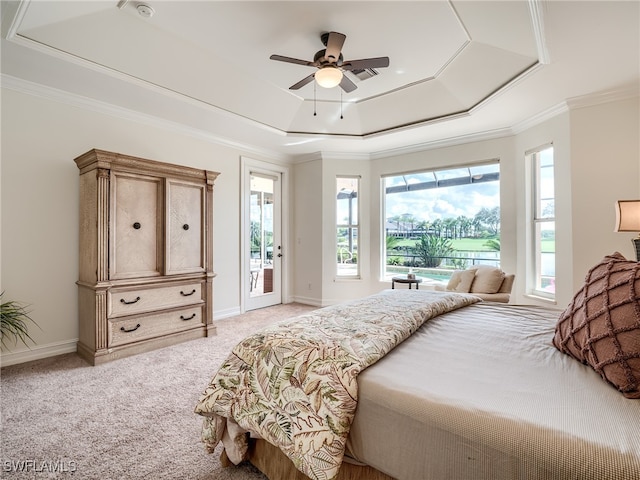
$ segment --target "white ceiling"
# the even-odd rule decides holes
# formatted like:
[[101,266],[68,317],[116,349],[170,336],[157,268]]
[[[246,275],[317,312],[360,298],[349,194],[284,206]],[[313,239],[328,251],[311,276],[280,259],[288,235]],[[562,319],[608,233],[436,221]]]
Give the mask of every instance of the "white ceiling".
[[[33,85],[49,87],[60,97],[144,121],[151,121],[270,155],[292,157],[321,151],[327,154],[387,154],[447,142],[506,134],[575,97],[640,89],[640,1],[442,1],[223,1],[133,1],[89,1],[33,1],[2,2],[2,78],[4,86]],[[287,88],[313,72],[315,68],[269,60],[271,53],[310,61],[323,46],[319,36],[326,31],[339,31],[347,36],[342,52],[345,60],[389,56],[390,67],[376,69],[378,74],[364,81],[346,72],[358,88],[350,93],[308,85],[294,91]],[[156,11],[150,19],[139,15],[137,6],[144,2]]]

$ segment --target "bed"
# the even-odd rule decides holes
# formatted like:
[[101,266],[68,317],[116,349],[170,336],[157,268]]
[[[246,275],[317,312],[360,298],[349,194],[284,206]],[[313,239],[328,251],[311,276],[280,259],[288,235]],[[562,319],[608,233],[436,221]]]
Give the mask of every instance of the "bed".
[[[381,480],[428,479],[640,479],[640,406],[638,385],[612,385],[611,368],[604,373],[564,352],[558,338],[560,310],[484,302],[472,295],[416,290],[388,290],[367,298],[315,311],[292,320],[278,323],[241,342],[210,383],[195,409],[204,418],[203,439],[210,451],[222,440],[230,464],[250,460],[272,480],[315,479]],[[578,333],[577,313],[594,298],[586,289],[562,314],[571,317],[572,334]],[[291,363],[290,352],[272,338],[301,341],[295,348],[307,354],[298,364]],[[317,345],[319,325],[340,324],[342,332],[335,338],[327,331],[319,331],[320,338],[329,334],[331,347]],[[625,342],[640,351],[640,323],[637,329],[624,329]],[[630,354],[626,360],[635,369],[640,358]],[[334,382],[317,375],[338,377],[339,389]],[[322,364],[322,368],[312,368],[314,362]]]

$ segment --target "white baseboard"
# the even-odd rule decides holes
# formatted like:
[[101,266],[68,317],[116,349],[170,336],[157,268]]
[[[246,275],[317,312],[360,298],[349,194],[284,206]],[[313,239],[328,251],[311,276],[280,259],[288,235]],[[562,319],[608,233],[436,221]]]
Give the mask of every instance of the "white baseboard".
[[327,306],[322,304],[322,302],[315,298],[300,296],[294,296],[293,298],[293,302],[319,307]]
[[43,345],[38,345],[31,348],[15,352],[5,351],[0,354],[0,366],[3,367],[18,364],[50,357],[63,354],[76,352],[78,338],[71,340]]
[[[0,353],[0,367],[8,366],[68,353],[73,353],[77,351],[77,343],[78,339],[69,340],[45,345],[39,345],[35,346],[30,349],[24,349],[16,352],[4,351]],[[236,316],[241,314],[240,307],[235,307],[224,310],[214,312],[214,322],[226,318]],[[292,301],[319,307],[323,306],[315,299],[304,297],[294,297]]]
[[214,311],[214,316],[213,320],[215,325],[215,321],[224,319],[225,318],[236,316],[241,314],[240,307],[238,306],[239,307],[235,307],[219,311]]

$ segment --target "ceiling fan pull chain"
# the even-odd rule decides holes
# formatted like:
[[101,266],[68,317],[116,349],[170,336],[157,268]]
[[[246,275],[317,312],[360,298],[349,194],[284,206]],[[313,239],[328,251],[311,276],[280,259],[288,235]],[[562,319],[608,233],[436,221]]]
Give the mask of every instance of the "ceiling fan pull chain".
[[343,97],[342,90],[340,90],[340,110],[341,116],[340,114],[340,119],[343,119]]
[[314,81],[314,111],[313,115],[315,116],[317,115],[316,108],[316,84]]

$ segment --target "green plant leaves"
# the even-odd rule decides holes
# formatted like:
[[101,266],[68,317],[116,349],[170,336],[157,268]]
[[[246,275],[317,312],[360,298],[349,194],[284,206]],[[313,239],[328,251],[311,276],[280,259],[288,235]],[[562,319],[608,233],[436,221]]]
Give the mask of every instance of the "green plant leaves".
[[[36,342],[30,336],[28,332],[28,323],[30,322],[37,326],[37,324],[30,318],[29,313],[23,305],[15,301],[8,301],[0,304],[0,322],[1,342],[4,347],[8,348],[6,342],[7,338],[13,338],[15,347],[19,339],[28,348],[27,339],[34,343]],[[2,291],[0,298],[5,294]]]

